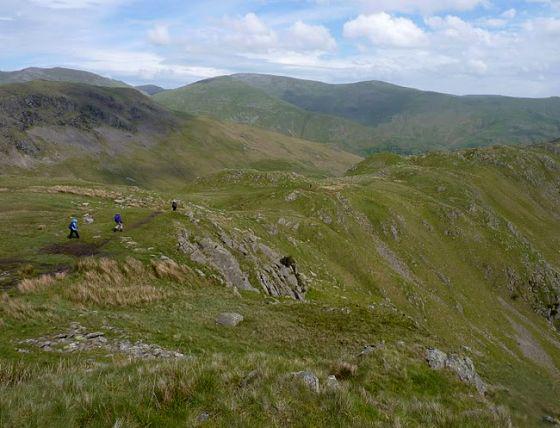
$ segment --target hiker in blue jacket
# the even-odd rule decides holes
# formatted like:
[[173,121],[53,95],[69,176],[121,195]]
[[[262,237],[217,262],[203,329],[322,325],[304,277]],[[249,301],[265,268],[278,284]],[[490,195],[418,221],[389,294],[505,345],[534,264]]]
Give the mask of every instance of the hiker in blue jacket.
[[122,232],[124,228],[124,226],[121,215],[120,213],[116,213],[114,217],[115,224],[116,224],[113,230],[114,232],[118,231]]
[[74,238],[79,239],[78,226],[78,222],[76,218],[72,218],[70,223],[68,227],[69,227],[70,233],[68,237],[70,239]]

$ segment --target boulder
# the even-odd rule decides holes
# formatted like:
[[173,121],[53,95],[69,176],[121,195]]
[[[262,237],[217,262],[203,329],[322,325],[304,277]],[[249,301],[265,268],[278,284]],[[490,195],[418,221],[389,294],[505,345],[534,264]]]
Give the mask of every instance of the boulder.
[[319,393],[320,389],[319,384],[319,380],[315,374],[309,371],[301,371],[292,373],[293,377],[301,380],[312,392]]
[[235,313],[220,313],[216,319],[216,323],[220,325],[231,327],[235,327],[236,326],[241,322],[242,322],[244,318],[241,314]]

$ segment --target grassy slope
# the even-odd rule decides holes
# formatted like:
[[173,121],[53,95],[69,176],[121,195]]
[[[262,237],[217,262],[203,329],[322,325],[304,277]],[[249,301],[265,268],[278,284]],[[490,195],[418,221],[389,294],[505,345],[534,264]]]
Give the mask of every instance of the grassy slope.
[[186,112],[210,114],[222,119],[247,123],[253,122],[259,126],[321,142],[337,145],[351,151],[362,154],[389,150],[401,153],[419,153],[427,150],[485,146],[493,144],[519,144],[550,140],[560,135],[560,98],[526,99],[492,96],[472,96],[460,97],[406,88],[381,82],[363,82],[352,84],[332,85],[318,82],[266,75],[243,74],[212,79],[160,94],[154,98],[166,106]]
[[112,79],[100,76],[96,74],[84,71],[57,67],[54,68],[27,68],[22,70],[7,72],[0,71],[0,84],[16,83],[20,83],[38,80],[54,81],[80,83],[100,86],[113,87],[129,87],[126,83]]
[[[114,303],[108,294],[104,305],[80,299],[81,271],[36,293],[23,294],[11,289],[0,311],[5,339],[0,346],[0,412],[4,424],[39,421],[84,425],[195,423],[201,412],[208,412],[214,426],[367,425],[507,426],[508,413],[516,426],[537,426],[543,414],[558,415],[560,353],[559,336],[538,312],[552,291],[536,267],[541,259],[557,270],[560,263],[558,252],[560,157],[543,149],[496,148],[407,158],[385,155],[366,160],[344,178],[317,180],[282,173],[224,172],[170,193],[150,193],[134,189],[83,184],[74,188],[52,187],[63,182],[49,182],[6,177],[0,182],[0,230],[16,235],[0,244],[0,254],[18,257],[36,266],[74,264],[72,256],[40,254],[37,249],[63,240],[68,216],[92,213],[97,221],[81,228],[84,242],[93,243],[109,239],[100,252],[119,261],[131,255],[147,263],[163,253],[180,263],[205,270],[205,279],[191,272],[183,280],[145,279],[167,296],[147,303]],[[291,254],[312,282],[306,304],[243,293],[242,299],[218,284],[206,267],[196,266],[175,248],[177,227],[216,238],[221,231],[250,230],[282,254]],[[75,319],[93,329],[101,329],[105,319],[133,337],[195,355],[195,360],[175,363],[131,361],[98,353],[52,355],[32,348],[27,354],[16,353],[17,339],[62,331]],[[459,383],[451,372],[432,372],[423,361],[423,350],[429,345],[470,355],[482,377],[491,385],[487,399],[479,398],[471,387]],[[286,373],[303,369],[315,370],[323,381],[339,360],[358,364],[358,373],[343,381],[341,390],[314,395],[286,378]],[[166,212],[124,235],[136,243],[133,247],[110,233],[112,212],[120,209],[129,225],[165,208],[171,196],[183,199],[179,213]],[[213,321],[216,313],[235,310],[247,318],[236,330],[218,328]],[[524,341],[548,356],[549,365],[522,351],[518,344]],[[359,360],[356,356],[364,345],[385,341],[385,348]],[[377,251],[380,241],[394,252],[401,264]],[[253,369],[258,371],[252,384],[241,382]],[[58,395],[44,399],[56,384]],[[121,192],[129,201],[116,203]]]

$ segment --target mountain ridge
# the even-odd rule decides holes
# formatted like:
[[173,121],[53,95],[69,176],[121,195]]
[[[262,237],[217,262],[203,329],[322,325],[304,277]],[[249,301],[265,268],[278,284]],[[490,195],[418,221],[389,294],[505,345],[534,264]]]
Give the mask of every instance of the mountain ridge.
[[62,82],[83,83],[100,86],[117,87],[129,87],[131,86],[121,81],[104,77],[97,74],[81,70],[58,67],[49,68],[33,67],[29,67],[20,70],[10,71],[0,71],[0,84],[15,83],[22,83],[37,80],[58,81]]
[[[273,75],[247,74],[236,74],[208,79],[155,95],[154,99],[173,109],[199,114],[206,114],[228,121],[248,123],[292,135],[297,135],[310,140],[332,144],[363,155],[381,150],[412,154],[430,150],[441,150],[497,144],[526,144],[548,140],[560,134],[560,98],[517,98],[494,95],[451,95],[409,88],[378,81],[361,82],[346,84],[333,84]],[[306,115],[321,124],[303,134],[301,121],[291,119],[289,114],[297,116]],[[246,86],[231,90],[234,81]],[[269,105],[274,114],[264,109],[263,105]]]

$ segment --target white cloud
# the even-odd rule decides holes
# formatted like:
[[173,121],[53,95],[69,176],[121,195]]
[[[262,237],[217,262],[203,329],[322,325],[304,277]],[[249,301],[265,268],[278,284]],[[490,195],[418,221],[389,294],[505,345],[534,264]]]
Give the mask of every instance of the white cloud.
[[394,17],[384,12],[368,15],[360,15],[356,19],[349,21],[344,24],[343,33],[346,38],[367,38],[372,44],[380,46],[389,46],[407,48],[421,46],[427,44],[427,38],[425,34],[412,20],[401,17]]
[[527,21],[523,27],[531,33],[557,36],[560,35],[560,19],[552,18],[538,18]]
[[264,50],[278,46],[278,38],[275,32],[268,27],[255,13],[247,13],[244,17],[237,19],[228,19],[224,20],[225,27],[226,33],[224,39],[231,44],[242,49],[255,49]]
[[318,25],[310,25],[306,24],[301,21],[297,21],[288,31],[288,36],[293,47],[305,50],[313,50],[328,51],[336,48],[336,42],[326,27]]
[[114,49],[88,49],[80,52],[75,65],[95,72],[108,73],[115,75],[140,77],[143,79],[154,79],[163,78],[168,79],[172,77],[176,79],[191,80],[194,78],[208,78],[228,74],[228,70],[219,68],[199,66],[191,66],[166,62],[164,58],[156,54],[145,52]]
[[507,20],[498,18],[488,18],[481,20],[480,23],[482,26],[496,28],[500,28],[506,26],[508,22]]
[[165,45],[171,43],[171,37],[169,33],[169,29],[167,25],[159,24],[155,26],[155,27],[148,31],[148,38],[151,43],[158,45]]

